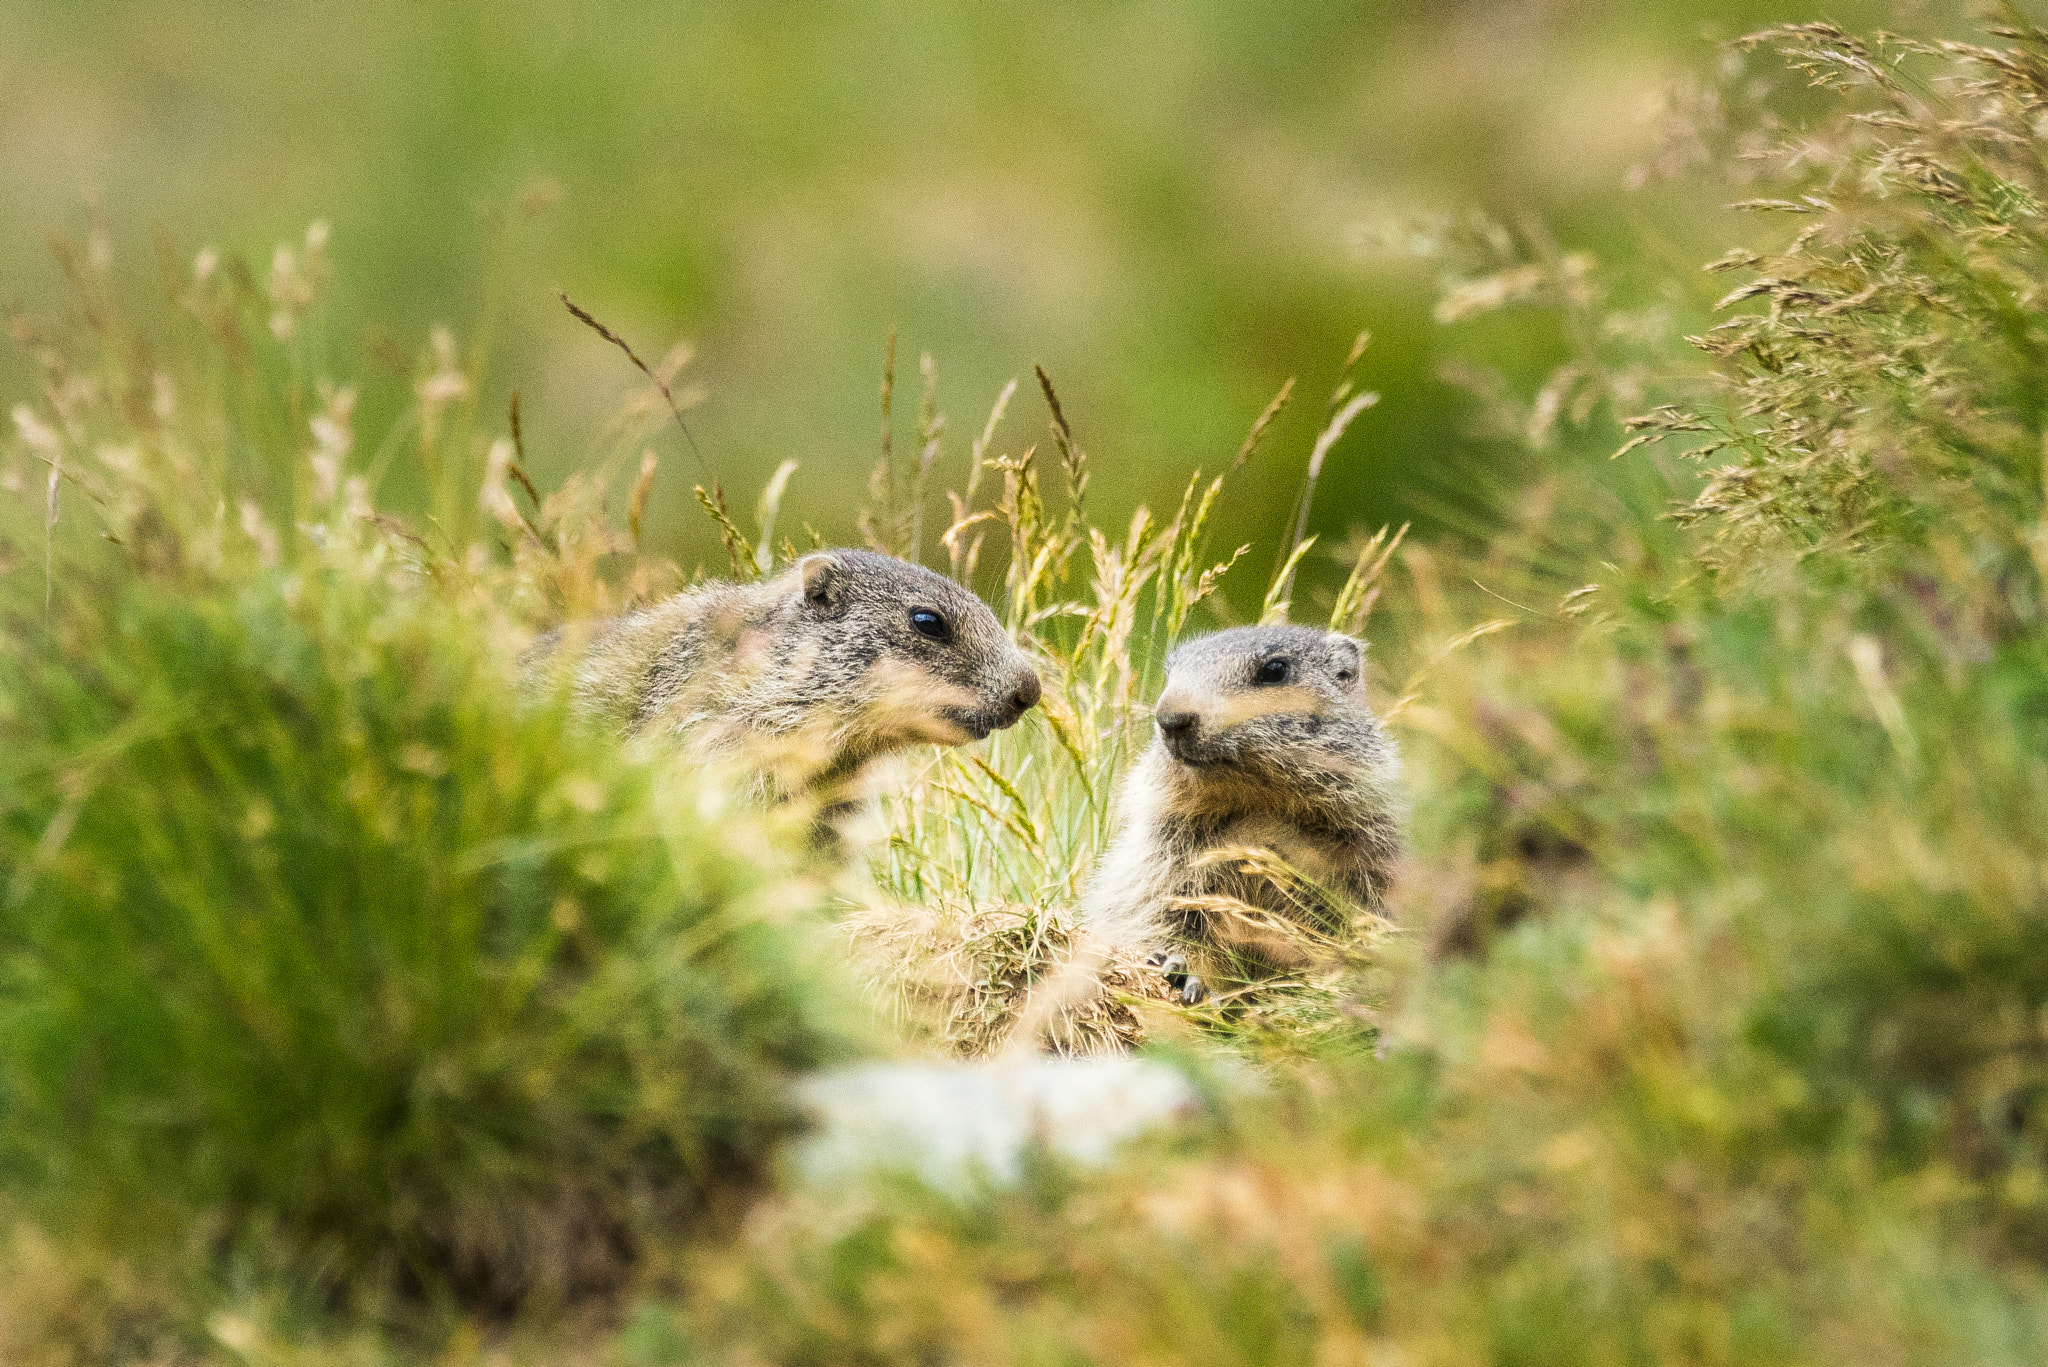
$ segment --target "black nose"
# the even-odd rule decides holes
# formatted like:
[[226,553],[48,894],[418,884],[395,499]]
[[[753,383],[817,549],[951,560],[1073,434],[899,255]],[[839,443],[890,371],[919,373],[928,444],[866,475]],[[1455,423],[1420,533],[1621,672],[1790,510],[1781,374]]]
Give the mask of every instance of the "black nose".
[[1193,733],[1198,720],[1197,714],[1190,711],[1155,713],[1155,722],[1162,734],[1171,739],[1183,738]]
[[1020,716],[1038,703],[1042,695],[1041,683],[1035,672],[1027,672],[1022,681],[1009,697],[1008,702],[1014,716]]

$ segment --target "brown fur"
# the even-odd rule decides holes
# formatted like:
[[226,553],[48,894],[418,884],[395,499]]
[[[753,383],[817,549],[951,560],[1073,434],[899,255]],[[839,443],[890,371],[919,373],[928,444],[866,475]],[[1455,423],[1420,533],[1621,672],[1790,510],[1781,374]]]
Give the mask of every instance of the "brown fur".
[[[926,569],[869,551],[814,552],[774,579],[755,584],[704,584],[652,606],[599,623],[580,634],[553,632],[534,651],[529,676],[563,675],[576,710],[633,734],[675,738],[693,758],[739,764],[781,795],[807,794],[828,808],[847,801],[862,770],[873,760],[917,744],[965,744],[1014,723],[1040,696],[1038,676],[985,604],[964,588]],[[945,626],[941,638],[918,631],[915,617],[933,613]]]
[[[1395,792],[1399,758],[1366,705],[1361,677],[1362,647],[1349,638],[1296,627],[1240,628],[1188,643],[1170,659],[1168,683],[1153,713],[1162,728],[1120,790],[1120,829],[1084,902],[1083,924],[1113,948],[1159,956],[1185,981],[1187,1000],[1310,967],[1348,933],[1355,910],[1380,915],[1399,842]],[[1259,671],[1278,665],[1286,677],[1262,683]]]

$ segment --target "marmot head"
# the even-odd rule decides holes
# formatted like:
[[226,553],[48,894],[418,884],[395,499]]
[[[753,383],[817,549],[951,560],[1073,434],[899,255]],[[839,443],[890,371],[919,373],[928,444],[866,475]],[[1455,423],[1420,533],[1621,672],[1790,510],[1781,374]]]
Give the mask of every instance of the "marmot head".
[[989,608],[973,593],[937,573],[890,556],[862,550],[837,549],[803,556],[786,576],[790,609],[805,626],[799,635],[818,646],[805,652],[811,689],[851,705],[867,743],[878,748],[915,743],[960,744],[1016,723],[1041,697],[1040,678]]
[[1377,742],[1378,726],[1368,710],[1362,681],[1363,645],[1349,636],[1297,626],[1261,626],[1230,629],[1189,641],[1169,655],[1166,685],[1153,710],[1161,743],[1175,761],[1199,772],[1251,771],[1279,778],[1338,778],[1369,757]]

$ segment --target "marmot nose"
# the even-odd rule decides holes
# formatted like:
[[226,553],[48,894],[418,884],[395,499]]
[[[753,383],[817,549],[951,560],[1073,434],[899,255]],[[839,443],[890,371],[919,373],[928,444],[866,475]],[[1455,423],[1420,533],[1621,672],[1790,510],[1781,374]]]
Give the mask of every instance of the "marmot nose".
[[1162,734],[1170,739],[1179,739],[1193,734],[1198,721],[1198,715],[1192,711],[1155,712],[1155,722]]
[[1007,701],[1014,717],[1019,717],[1039,702],[1042,695],[1041,681],[1035,672],[1026,672],[1022,681],[1012,693]]

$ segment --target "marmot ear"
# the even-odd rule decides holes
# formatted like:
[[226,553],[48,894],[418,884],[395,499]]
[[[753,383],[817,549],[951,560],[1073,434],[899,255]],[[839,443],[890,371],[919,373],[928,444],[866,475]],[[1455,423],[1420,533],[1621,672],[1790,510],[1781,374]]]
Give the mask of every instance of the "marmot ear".
[[829,613],[837,610],[841,603],[841,579],[843,567],[836,557],[827,552],[818,552],[803,557],[796,563],[803,596],[808,604],[818,610]]
[[1337,654],[1337,667],[1340,673],[1348,671],[1351,677],[1349,681],[1355,684],[1362,675],[1363,658],[1366,648],[1365,642],[1341,633],[1331,632],[1328,637]]

